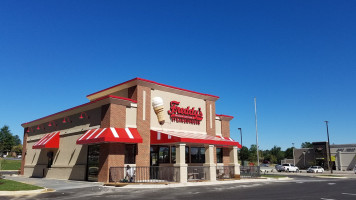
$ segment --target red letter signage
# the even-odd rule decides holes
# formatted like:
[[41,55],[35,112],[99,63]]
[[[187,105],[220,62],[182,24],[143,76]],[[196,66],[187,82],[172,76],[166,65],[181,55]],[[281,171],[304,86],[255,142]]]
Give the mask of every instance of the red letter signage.
[[180,103],[180,102],[175,101],[171,101],[170,104],[170,109],[168,112],[172,121],[183,123],[196,124],[198,124],[199,125],[203,118],[203,114],[200,107],[196,111],[195,107],[190,108],[189,106],[186,108],[184,108],[178,107]]

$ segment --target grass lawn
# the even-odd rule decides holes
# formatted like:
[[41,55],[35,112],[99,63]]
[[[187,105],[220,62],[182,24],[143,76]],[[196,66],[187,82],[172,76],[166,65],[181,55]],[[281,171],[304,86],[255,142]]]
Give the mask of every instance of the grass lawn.
[[10,160],[0,159],[1,166],[1,170],[19,170],[21,167],[21,160]]
[[0,179],[0,191],[12,191],[29,190],[33,190],[42,189],[44,188],[40,187],[23,183],[18,182],[10,180],[2,179]]
[[272,178],[285,178],[288,176],[280,175],[261,175],[261,177]]

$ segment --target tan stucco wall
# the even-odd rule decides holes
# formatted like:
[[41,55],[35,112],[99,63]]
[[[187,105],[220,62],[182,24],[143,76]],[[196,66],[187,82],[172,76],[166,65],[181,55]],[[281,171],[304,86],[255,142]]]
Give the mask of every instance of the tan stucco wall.
[[137,118],[137,107],[127,107],[126,110],[126,127],[136,128],[137,126],[136,120]]
[[216,131],[216,135],[221,136],[222,136],[221,127],[221,121],[216,119],[215,121],[216,127],[215,125]]
[[[164,129],[165,130],[179,131],[194,132],[202,133],[206,134],[206,104],[204,100],[186,96],[176,94],[157,90],[151,90],[151,98],[158,97],[162,97],[164,104],[164,109],[165,123],[163,126],[159,125],[156,114],[153,109],[152,104],[150,105],[151,111],[151,128],[153,129],[160,130]],[[172,122],[167,112],[170,110],[170,101],[176,101],[180,102],[179,107],[185,108],[190,106],[190,108],[195,107],[196,111],[200,107],[202,111],[203,115],[203,119],[199,125],[189,124],[188,123]]]
[[[37,141],[30,142],[28,143],[27,156],[25,164],[24,176],[43,177],[45,172],[47,178],[65,179],[78,180],[83,180],[85,179],[87,156],[87,145],[76,145],[77,139],[86,131],[79,131],[81,132],[66,134],[60,134],[60,140],[59,149],[32,149],[33,144]],[[46,172],[43,171],[43,169],[47,168],[47,161],[48,163],[47,152],[53,151],[53,163],[51,168]]]

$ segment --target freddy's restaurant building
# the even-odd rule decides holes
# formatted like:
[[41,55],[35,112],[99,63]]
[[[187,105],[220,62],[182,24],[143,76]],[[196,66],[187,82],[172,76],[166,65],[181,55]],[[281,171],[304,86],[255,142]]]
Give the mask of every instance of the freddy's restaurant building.
[[237,152],[237,148],[241,148],[240,144],[230,138],[229,122],[234,117],[225,115],[219,115],[215,113],[215,103],[219,97],[187,90],[139,78],[136,78],[128,81],[86,96],[90,102],[23,124],[24,132],[24,140],[21,173],[26,176],[76,180],[83,180],[103,182],[115,182],[124,181],[128,165],[134,169],[133,182],[183,182],[201,180],[208,180],[212,181],[229,178],[239,178],[240,173]]

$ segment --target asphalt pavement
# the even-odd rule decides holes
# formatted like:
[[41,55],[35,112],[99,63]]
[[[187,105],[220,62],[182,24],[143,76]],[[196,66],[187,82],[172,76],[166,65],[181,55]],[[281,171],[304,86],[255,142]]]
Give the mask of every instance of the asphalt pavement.
[[[169,199],[193,199],[198,200],[202,199],[207,200],[224,199],[244,199],[248,200],[253,199],[281,199],[285,200],[314,199],[335,200],[344,199],[342,200],[356,199],[356,178],[319,178],[312,176],[301,176],[294,174],[289,174],[292,179],[284,180],[267,180],[263,181],[257,180],[251,180],[247,182],[237,181],[233,183],[213,185],[203,185],[192,187],[168,187],[164,188],[160,187],[154,188],[124,188],[106,187],[85,182],[74,181],[62,182],[68,184],[67,186],[61,186],[58,191],[53,192],[43,193],[35,195],[5,197],[2,199],[49,199],[53,200],[60,199],[77,199],[90,200],[98,199],[102,200],[109,199]],[[81,188],[79,184],[83,184]]]

